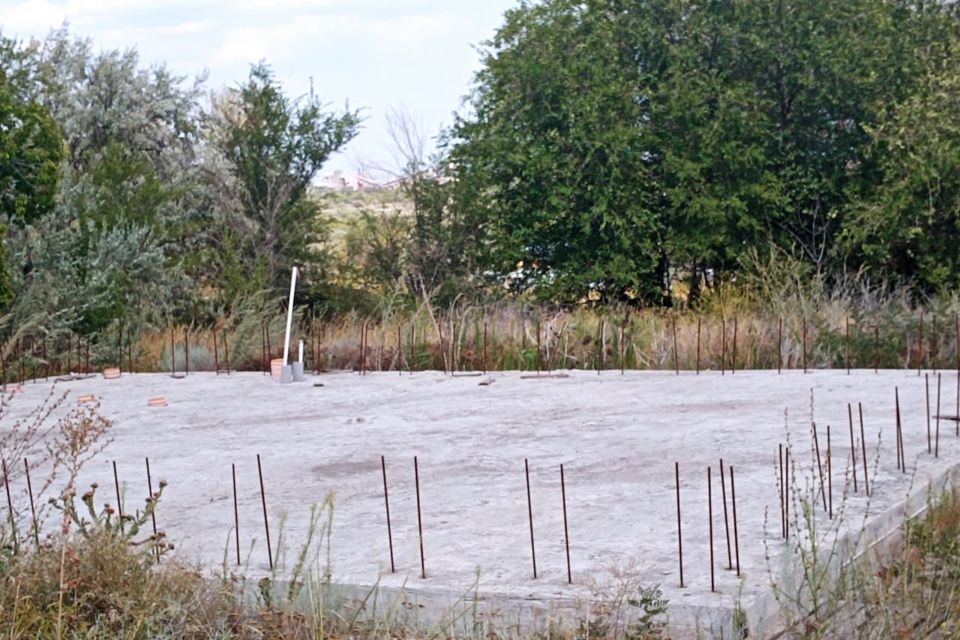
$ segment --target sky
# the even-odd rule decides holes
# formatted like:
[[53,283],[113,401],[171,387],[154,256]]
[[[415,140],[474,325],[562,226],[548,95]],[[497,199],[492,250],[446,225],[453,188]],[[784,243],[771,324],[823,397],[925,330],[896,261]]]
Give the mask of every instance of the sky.
[[460,108],[480,63],[479,47],[502,24],[504,12],[518,4],[518,0],[211,0],[0,0],[0,28],[4,36],[25,39],[46,37],[50,30],[67,23],[72,36],[91,38],[96,49],[137,49],[144,65],[165,63],[171,70],[191,77],[206,72],[210,89],[237,85],[247,77],[251,64],[265,59],[289,96],[307,95],[312,82],[315,94],[332,109],[360,109],[365,120],[361,134],[322,168],[325,175],[337,169],[351,175],[364,167],[396,169],[398,162],[385,117],[391,109],[409,115],[430,138],[452,121],[452,113]]

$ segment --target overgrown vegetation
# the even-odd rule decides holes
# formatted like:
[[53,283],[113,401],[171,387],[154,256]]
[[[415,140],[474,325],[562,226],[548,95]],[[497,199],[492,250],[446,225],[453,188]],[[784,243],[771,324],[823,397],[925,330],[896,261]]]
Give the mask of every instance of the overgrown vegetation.
[[960,281],[960,259],[951,240],[960,230],[957,181],[960,135],[950,116],[958,106],[958,5],[867,0],[850,3],[741,0],[725,4],[696,1],[545,0],[516,6],[487,43],[463,112],[441,137],[439,155],[428,158],[426,139],[413,118],[393,113],[391,124],[401,160],[395,189],[380,199],[360,192],[344,217],[343,193],[325,193],[312,186],[326,159],[349,143],[362,125],[359,111],[329,109],[316,96],[288,97],[265,63],[255,64],[245,82],[210,94],[201,79],[178,78],[162,66],[144,68],[135,51],[103,51],[61,29],[39,43],[0,39],[0,205],[5,253],[0,278],[4,347],[8,356],[25,331],[62,357],[68,337],[81,336],[101,352],[121,334],[140,340],[174,325],[207,329],[236,326],[253,313],[263,322],[282,313],[283,286],[291,265],[301,267],[303,315],[338,322],[346,315],[407,317],[453,307],[539,304],[538,314],[581,306],[716,308],[720,285],[754,301],[753,314],[779,316],[786,299],[768,294],[756,280],[759,267],[786,261],[795,278],[821,286],[825,296],[847,296],[851,282],[869,283],[871,291],[897,291],[907,306],[927,305],[942,313]]

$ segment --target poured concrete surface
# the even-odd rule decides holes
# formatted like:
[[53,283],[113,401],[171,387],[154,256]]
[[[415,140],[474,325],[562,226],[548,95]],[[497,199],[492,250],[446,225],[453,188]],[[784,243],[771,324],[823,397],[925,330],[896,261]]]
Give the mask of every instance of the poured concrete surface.
[[[827,424],[832,425],[834,506],[839,512],[850,453],[846,403],[852,401],[858,441],[857,401],[863,403],[872,495],[868,502],[862,491],[846,500],[844,528],[859,530],[868,503],[875,535],[882,535],[902,521],[905,497],[947,473],[960,457],[955,421],[941,421],[939,460],[928,454],[924,379],[914,371],[797,372],[741,371],[735,373],[603,372],[572,371],[566,378],[523,379],[517,371],[481,377],[449,377],[437,372],[311,375],[306,382],[283,386],[261,374],[192,374],[184,380],[162,375],[124,375],[120,380],[88,379],[57,384],[72,397],[91,392],[102,400],[101,411],[114,422],[107,447],[85,470],[80,486],[99,481],[101,499],[113,502],[111,462],[116,459],[128,510],[147,494],[143,458],[149,455],[155,484],[161,477],[169,482],[156,518],[183,556],[219,565],[226,554],[235,563],[230,465],[237,463],[241,542],[253,573],[266,573],[267,561],[256,461],[261,456],[274,546],[284,512],[288,568],[305,539],[310,508],[332,490],[335,508],[329,556],[334,583],[423,589],[425,593],[463,594],[475,587],[499,601],[549,605],[592,598],[619,580],[662,586],[675,620],[710,619],[714,610],[728,615],[736,601],[747,607],[770,595],[770,580],[784,571],[775,462],[779,442],[793,441],[798,495],[805,494],[816,463],[810,447],[811,395],[825,465]],[[734,465],[742,583],[728,570],[723,508],[717,464]],[[713,467],[716,593],[710,593],[706,467]],[[679,589],[674,461],[680,462],[685,589]],[[894,387],[899,387],[908,475],[897,471],[894,444]],[[386,457],[397,574],[390,574],[380,456]],[[419,457],[426,581],[420,578],[413,456]],[[530,463],[538,578],[533,580],[523,459]],[[559,465],[565,468],[573,585],[567,585]],[[48,393],[49,383],[27,383],[12,408],[15,415]],[[943,379],[942,413],[955,414],[956,374],[950,371]],[[166,395],[168,407],[147,407],[148,397]],[[769,616],[769,606],[757,605],[755,616]],[[935,411],[936,379],[931,379],[931,399]]]

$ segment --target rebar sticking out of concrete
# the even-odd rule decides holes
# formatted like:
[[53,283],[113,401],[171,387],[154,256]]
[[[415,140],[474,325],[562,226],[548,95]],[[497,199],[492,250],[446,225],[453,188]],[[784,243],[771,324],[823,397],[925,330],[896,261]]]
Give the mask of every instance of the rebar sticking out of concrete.
[[116,462],[114,459],[112,465],[117,502],[118,522],[122,532],[123,526],[123,511],[121,499],[121,494],[119,484]]
[[906,473],[904,448],[902,436],[902,425],[900,408],[898,387],[895,387],[895,406],[896,428],[896,436],[898,448],[898,468],[901,469],[904,474]]
[[419,474],[418,461],[417,456],[414,456],[415,478],[415,484],[417,508],[418,529],[419,539],[419,544],[421,567],[421,578],[426,579],[424,551],[423,537],[422,520],[420,492]]
[[858,407],[861,437],[862,457],[865,494],[868,498],[870,496],[869,481],[869,467],[867,459],[867,450],[864,427],[863,410],[862,403],[858,401]]
[[807,321],[805,316],[802,321],[802,350],[803,372],[807,374]]
[[728,562],[726,569],[728,570],[732,569],[732,563],[730,539],[730,534],[728,514],[725,477],[724,472],[723,461],[721,457],[719,467],[719,472],[721,483],[723,507],[725,531]]
[[27,484],[29,501],[31,510],[33,530],[33,535],[35,542],[36,548],[39,552],[40,545],[39,540],[38,524],[34,500],[30,475],[30,468],[27,458],[24,458],[25,474]]
[[924,375],[925,380],[926,416],[927,432],[928,450],[928,454],[932,453],[931,424],[930,398],[929,379],[929,374]]
[[784,540],[786,537],[786,528],[784,479],[784,467],[783,444],[779,442],[779,465],[778,488],[781,517],[781,536]]
[[385,462],[385,457],[381,454],[381,463],[384,493],[385,506],[388,537],[388,542],[391,567],[391,573],[396,573],[395,566],[393,545],[392,536],[392,528],[390,515],[387,478]]
[[790,480],[791,476],[790,471],[790,448],[788,445],[785,449],[785,469],[784,481],[785,497],[784,495],[785,504],[784,508],[785,514],[785,539],[789,541],[790,529],[789,513],[790,509],[790,488]]
[[826,512],[827,510],[827,505],[826,492],[824,484],[824,477],[818,437],[818,431],[815,421],[812,425],[813,439],[815,447],[815,452],[817,460],[818,471],[820,483],[820,492],[822,497],[823,507]]
[[828,516],[832,521],[832,455],[831,432],[830,425],[827,425],[827,472],[828,494]]
[[231,463],[232,478],[233,500],[234,519],[235,527],[234,527],[236,554],[237,566],[241,565],[240,545],[239,536],[239,527],[238,504],[237,496],[236,473],[235,463]]
[[[149,462],[149,458],[145,457],[146,474],[148,483],[149,499],[151,502],[151,517],[154,542],[154,549],[157,562],[160,563],[160,555],[158,534],[157,530],[155,513],[156,505],[155,499],[152,487],[152,479]],[[234,501],[236,506],[235,485],[235,475],[234,478]],[[239,545],[238,547],[238,566],[239,564]]]
[[712,490],[711,467],[708,466],[707,471],[708,499],[708,510],[710,565],[711,588],[711,592],[715,592],[714,542],[713,527],[712,496]]
[[679,569],[680,587],[684,588],[683,557],[682,535],[681,512],[680,488],[679,471],[679,462],[675,462],[675,479],[676,495],[677,517],[677,533],[678,547]]
[[528,461],[525,457],[524,463],[525,467],[526,489],[528,508],[528,517],[530,537],[533,572],[534,579],[537,579],[537,571],[535,547],[534,527],[533,523],[532,504]]
[[4,483],[8,506],[8,517],[11,529],[11,534],[13,538],[14,552],[17,553],[19,549],[17,530],[14,513],[11,494],[9,484],[9,474],[5,459],[1,460],[4,479]]
[[731,496],[732,510],[734,529],[734,543],[735,553],[736,571],[738,578],[740,575],[740,562],[739,553],[738,530],[738,525],[735,495],[735,490],[734,469],[732,465],[729,468],[731,491]]
[[272,547],[270,539],[270,535],[266,501],[261,461],[259,453],[257,455],[257,463],[261,497],[265,529],[269,566],[272,573],[273,567]]
[[[935,435],[935,457],[939,457],[939,442],[940,424],[941,402],[941,391],[942,377],[939,372],[937,375],[937,395],[936,412]],[[960,419],[959,415],[957,419]]]
[[572,572],[570,559],[569,538],[569,534],[565,485],[564,468],[562,463],[560,467],[561,490],[563,511],[564,529],[564,538],[566,559],[568,579],[568,584],[572,584]]
[[857,472],[857,449],[855,445],[852,415],[852,405],[848,402],[848,414],[849,430],[851,449],[851,458],[854,493],[858,493]]

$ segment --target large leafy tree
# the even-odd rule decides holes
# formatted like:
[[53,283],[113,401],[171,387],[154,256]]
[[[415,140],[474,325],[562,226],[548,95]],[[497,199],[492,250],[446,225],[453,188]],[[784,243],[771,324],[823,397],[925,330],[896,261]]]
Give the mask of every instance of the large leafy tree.
[[960,234],[960,124],[955,116],[960,110],[960,32],[952,32],[935,41],[922,43],[916,55],[923,63],[917,88],[908,98],[889,106],[871,133],[870,153],[879,165],[879,180],[869,184],[863,193],[856,193],[849,206],[850,223],[844,230],[842,250],[848,258],[887,278],[894,277],[918,285],[921,290],[931,293],[955,290],[960,286],[960,252],[956,246]]
[[252,67],[247,82],[221,96],[210,124],[209,135],[215,155],[208,164],[208,174],[218,195],[217,207],[220,215],[218,267],[222,282],[236,294],[262,289],[281,288],[291,266],[305,268],[307,275],[315,274],[322,261],[323,225],[318,204],[309,194],[311,183],[325,161],[357,134],[360,122],[359,113],[347,110],[341,113],[325,111],[323,104],[312,95],[302,100],[294,100],[285,95],[267,66],[262,63]]
[[633,52],[623,45],[618,18],[571,0],[561,0],[517,8],[507,14],[505,24],[491,41],[471,99],[472,112],[456,124],[451,159],[464,197],[459,205],[473,208],[486,224],[475,227],[488,233],[488,262],[496,274],[510,274],[509,282],[518,288],[534,287],[541,296],[572,299],[593,291],[602,296],[659,295],[662,291],[662,220],[657,207],[660,195],[652,188],[648,105],[643,98],[649,77],[633,60]]
[[[649,298],[666,289],[669,279],[735,270],[745,253],[779,247],[800,253],[817,271],[835,268],[837,240],[850,194],[878,179],[879,159],[868,153],[869,131],[888,105],[903,100],[914,89],[917,67],[912,45],[914,30],[924,31],[923,8],[891,0],[854,0],[840,5],[826,0],[585,0],[548,0],[523,5],[507,14],[505,24],[491,40],[465,116],[454,126],[455,145],[451,153],[461,180],[477,196],[465,204],[481,214],[495,250],[488,263],[496,274],[535,285],[543,295],[576,298],[592,289],[616,296],[637,294]],[[513,263],[524,265],[510,274]]]

